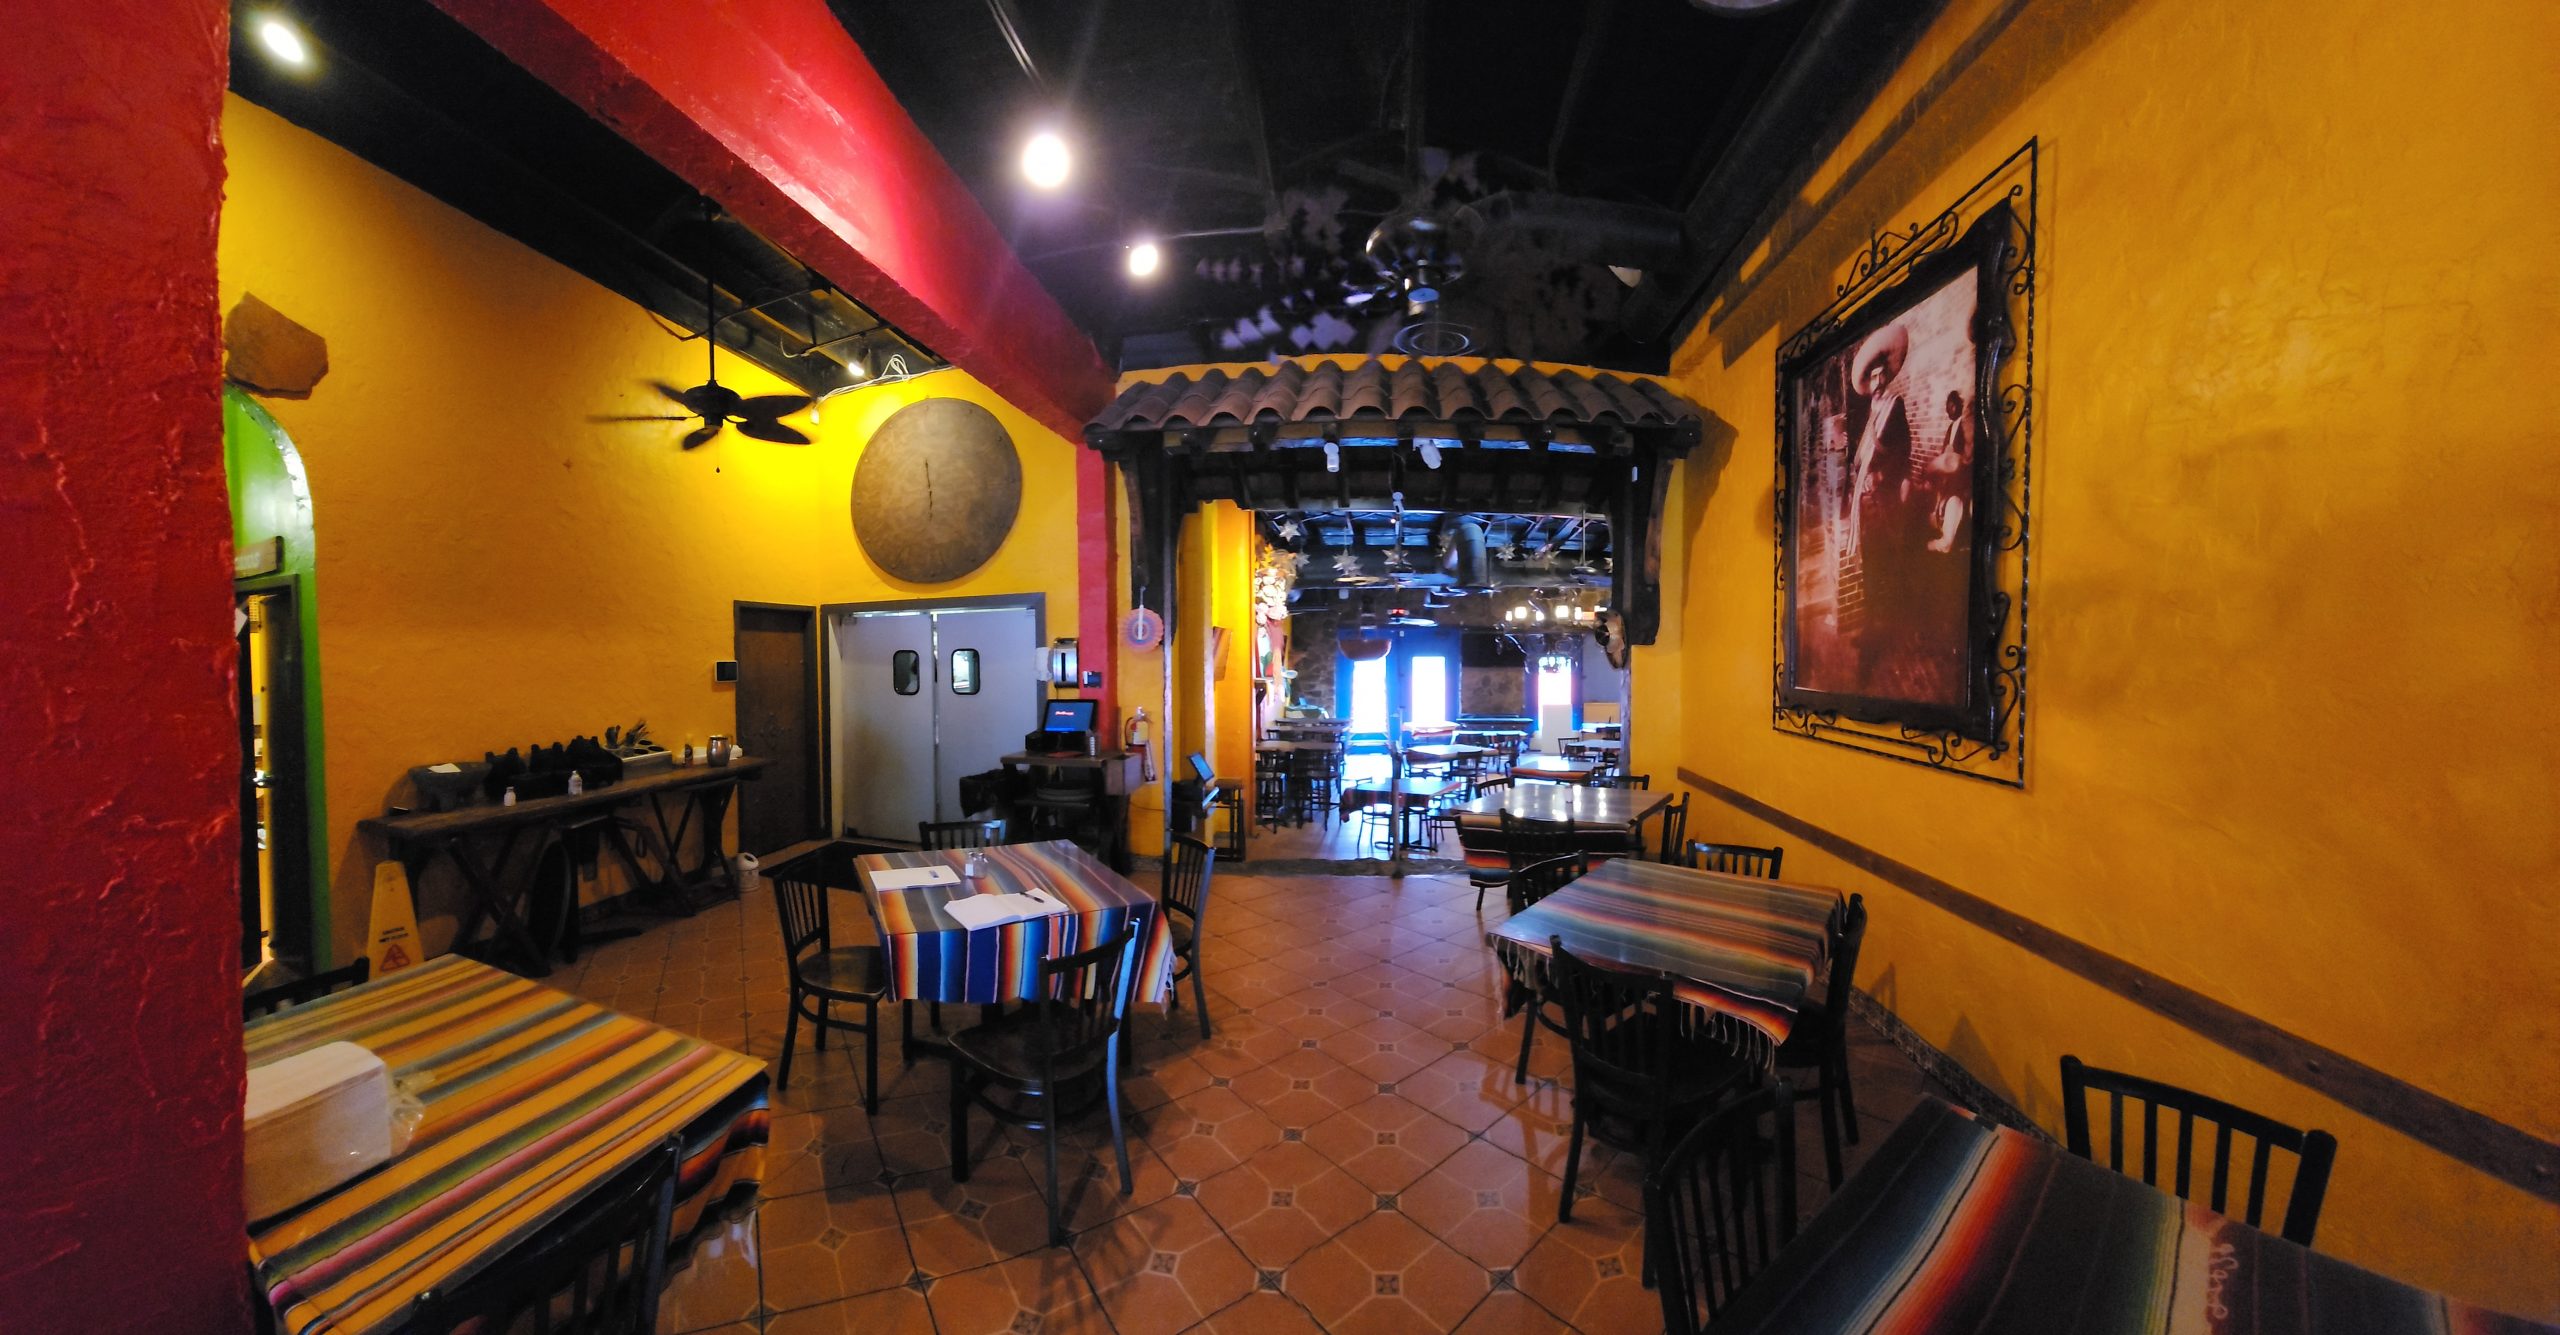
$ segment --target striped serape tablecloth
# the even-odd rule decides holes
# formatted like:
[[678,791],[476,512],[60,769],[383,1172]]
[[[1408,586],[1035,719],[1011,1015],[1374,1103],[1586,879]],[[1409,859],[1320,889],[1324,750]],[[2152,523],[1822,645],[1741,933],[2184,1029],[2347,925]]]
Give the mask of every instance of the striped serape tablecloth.
[[285,1335],[398,1329],[418,1292],[460,1281],[538,1233],[586,1192],[632,1164],[672,1133],[683,1141],[674,1237],[685,1240],[707,1212],[760,1184],[768,1125],[764,1063],[461,957],[447,956],[247,1025],[248,1064],[257,1066],[322,1044],[349,1040],[373,1051],[388,1064],[396,1088],[420,1100],[425,1113],[409,1146],[383,1167],[310,1204],[253,1225],[248,1245],[257,1280]]
[[2189,1203],[2017,1130],[1987,1124],[1942,1101],[1926,1097],[1796,1240],[1715,1319],[1718,1335],[1875,1335],[1933,1332],[2012,1335],[2554,1335],[2559,1329],[2496,1313],[2389,1279]]
[[1074,954],[1134,923],[1141,935],[1136,998],[1159,1004],[1170,994],[1173,955],[1169,925],[1155,898],[1070,841],[1055,840],[982,848],[991,863],[985,893],[1016,893],[1038,887],[1068,905],[1071,912],[968,930],[942,909],[945,902],[980,891],[968,883],[881,892],[868,889],[873,872],[944,864],[961,868],[969,853],[964,850],[932,850],[864,855],[856,861],[890,966],[892,999],[987,1004],[1028,999],[1036,992],[1039,961]]
[[1725,1042],[1737,1053],[1766,1067],[1785,1038],[1826,960],[1843,902],[1836,891],[1619,858],[1601,865],[1492,930],[1487,939],[1507,963],[1537,984],[1553,938],[1561,938],[1568,952],[1592,962],[1671,974],[1693,1030]]

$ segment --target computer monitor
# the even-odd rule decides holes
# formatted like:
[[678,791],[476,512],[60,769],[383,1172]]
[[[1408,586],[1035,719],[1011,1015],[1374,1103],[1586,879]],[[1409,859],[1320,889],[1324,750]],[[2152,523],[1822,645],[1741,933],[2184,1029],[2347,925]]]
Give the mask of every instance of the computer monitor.
[[1095,725],[1098,702],[1090,699],[1056,699],[1047,702],[1042,725],[1043,729],[1052,732],[1091,732]]

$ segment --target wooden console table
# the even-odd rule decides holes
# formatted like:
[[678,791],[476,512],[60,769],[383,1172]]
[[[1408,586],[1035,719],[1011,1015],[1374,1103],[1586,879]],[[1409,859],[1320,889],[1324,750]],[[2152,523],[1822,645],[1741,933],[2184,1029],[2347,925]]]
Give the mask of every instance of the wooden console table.
[[[714,886],[737,891],[725,849],[724,818],[740,781],[756,777],[771,761],[750,756],[725,766],[701,764],[660,769],[579,794],[523,800],[512,806],[481,803],[452,811],[376,817],[358,821],[358,830],[383,836],[391,856],[404,863],[414,896],[426,870],[440,853],[452,860],[470,896],[455,941],[456,949],[474,940],[485,917],[494,927],[494,945],[518,957],[529,978],[546,976],[550,967],[522,911],[529,887],[509,887],[503,875],[510,857],[528,838],[535,853],[572,827],[598,823],[603,844],[613,850],[632,875],[634,891],[689,916],[697,907],[694,892]],[[700,820],[704,855],[694,868],[685,868],[679,858],[685,835]],[[631,818],[625,809],[636,806],[646,809],[647,822]],[[643,852],[659,864],[654,874],[642,859]],[[631,847],[636,834],[643,848]]]

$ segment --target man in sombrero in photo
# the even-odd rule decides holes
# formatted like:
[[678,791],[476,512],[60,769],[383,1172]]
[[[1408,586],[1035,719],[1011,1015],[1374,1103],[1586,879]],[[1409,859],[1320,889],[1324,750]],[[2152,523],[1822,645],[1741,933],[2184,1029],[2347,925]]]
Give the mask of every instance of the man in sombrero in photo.
[[1879,329],[1858,347],[1850,371],[1855,394],[1850,411],[1856,432],[1849,477],[1850,530],[1855,534],[1863,572],[1866,611],[1859,633],[1860,674],[1870,692],[1885,686],[1879,675],[1896,637],[1893,628],[1905,624],[1911,613],[1909,583],[1915,543],[1907,494],[1912,476],[1912,429],[1897,385],[1909,351],[1909,334],[1898,322]]

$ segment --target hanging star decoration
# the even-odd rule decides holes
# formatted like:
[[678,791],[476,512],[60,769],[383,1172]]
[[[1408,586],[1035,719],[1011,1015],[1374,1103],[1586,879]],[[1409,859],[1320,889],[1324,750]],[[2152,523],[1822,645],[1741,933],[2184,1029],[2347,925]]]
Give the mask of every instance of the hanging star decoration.
[[1398,546],[1389,549],[1384,559],[1384,565],[1390,570],[1404,570],[1408,568],[1408,562],[1404,547]]
[[1332,557],[1333,568],[1338,576],[1347,577],[1358,576],[1361,572],[1361,562],[1356,554],[1345,552]]
[[1298,552],[1289,554],[1289,559],[1292,569],[1298,571],[1303,571],[1313,564],[1313,558],[1305,552]]
[[1517,563],[1523,558],[1520,548],[1515,543],[1503,545],[1495,554],[1498,560],[1508,563]]
[[1300,524],[1294,519],[1283,518],[1274,524],[1273,531],[1276,536],[1283,541],[1295,541],[1300,535],[1302,531]]

